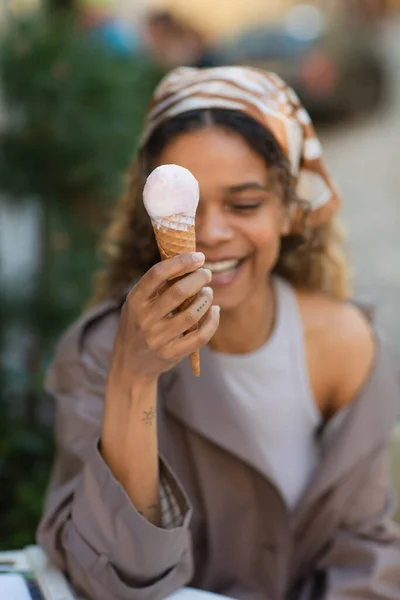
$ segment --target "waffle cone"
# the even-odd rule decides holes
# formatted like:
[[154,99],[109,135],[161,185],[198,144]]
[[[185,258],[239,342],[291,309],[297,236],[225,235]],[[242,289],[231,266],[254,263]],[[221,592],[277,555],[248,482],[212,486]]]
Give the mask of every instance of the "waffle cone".
[[[153,221],[153,228],[162,261],[171,258],[179,254],[195,252],[196,248],[195,229],[194,224],[186,224],[182,227],[180,216],[165,218],[161,222]],[[200,361],[199,350],[190,355],[192,370],[195,376],[200,376]],[[180,312],[185,311],[191,304],[194,298],[188,298],[177,310]],[[197,325],[188,331],[195,331],[198,327]]]

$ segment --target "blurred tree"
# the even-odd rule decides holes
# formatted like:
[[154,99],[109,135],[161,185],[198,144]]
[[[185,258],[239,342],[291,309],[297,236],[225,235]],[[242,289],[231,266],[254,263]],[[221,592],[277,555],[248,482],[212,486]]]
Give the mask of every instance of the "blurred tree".
[[[108,208],[123,187],[123,174],[135,149],[145,110],[154,87],[162,73],[142,56],[125,57],[117,54],[108,46],[85,36],[66,12],[57,10],[54,3],[52,9],[11,23],[0,46],[0,83],[4,115],[0,131],[0,193],[5,197],[0,201],[23,207],[30,203],[35,203],[37,219],[31,226],[38,228],[39,251],[33,259],[33,282],[21,281],[16,291],[2,289],[0,296],[3,318],[1,357],[3,365],[0,392],[2,415],[0,427],[0,514],[0,548],[18,547],[31,542],[41,509],[41,500],[51,458],[51,410],[41,391],[43,372],[52,353],[55,340],[70,321],[78,315],[89,293],[91,276],[96,264],[95,242]],[[10,349],[9,338],[20,340],[16,359]],[[14,241],[24,245],[24,239]]]

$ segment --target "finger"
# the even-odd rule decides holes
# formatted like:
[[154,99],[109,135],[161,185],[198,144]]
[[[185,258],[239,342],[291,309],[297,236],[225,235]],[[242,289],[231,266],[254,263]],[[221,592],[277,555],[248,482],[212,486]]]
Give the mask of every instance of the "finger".
[[220,306],[212,306],[208,312],[203,324],[199,328],[199,329],[180,338],[168,346],[164,353],[167,360],[180,360],[208,344],[216,332],[219,325],[220,311]]
[[204,264],[205,258],[204,253],[193,253],[181,254],[169,259],[167,259],[156,264],[142,277],[137,287],[136,295],[139,300],[147,300],[154,296],[165,283],[171,280],[182,276],[192,272],[199,268]]
[[209,287],[204,287],[193,300],[192,304],[185,310],[177,314],[170,318],[162,320],[153,329],[152,334],[150,339],[155,346],[162,347],[168,345],[173,341],[192,329],[198,326],[201,321],[212,306],[213,296],[213,290]]
[[200,267],[196,272],[188,274],[174,283],[160,295],[152,300],[146,307],[145,314],[141,315],[144,328],[148,330],[161,321],[172,312],[177,309],[188,300],[192,299],[197,294],[201,291],[203,287],[210,283],[212,276],[211,271]]

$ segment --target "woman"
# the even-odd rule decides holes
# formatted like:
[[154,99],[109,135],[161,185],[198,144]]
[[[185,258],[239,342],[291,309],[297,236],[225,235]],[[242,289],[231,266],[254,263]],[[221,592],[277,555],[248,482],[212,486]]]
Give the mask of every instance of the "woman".
[[[400,534],[390,519],[393,505],[387,472],[386,439],[400,408],[398,383],[390,352],[374,333],[363,313],[347,301],[349,292],[339,230],[334,218],[340,200],[322,162],[321,149],[308,116],[295,95],[276,75],[250,69],[231,67],[201,70],[186,68],[175,70],[158,87],[149,113],[130,190],[120,205],[106,237],[107,266],[99,281],[95,307],[65,335],[48,378],[48,389],[57,402],[57,458],[38,539],[50,555],[89,598],[159,600],[187,585],[241,600],[400,599]],[[188,168],[199,181],[201,196],[196,223],[198,253],[160,262],[151,228],[143,207],[142,191],[147,175],[158,165],[171,163]],[[194,378],[186,356],[201,346],[202,376]],[[192,305],[181,314],[174,310],[192,296]],[[199,330],[184,335],[196,323]]]
[[212,67],[216,63],[211,50],[207,48],[207,42],[199,31],[188,22],[165,10],[157,10],[148,15],[143,27],[144,39],[150,53],[159,65],[166,70],[171,69],[179,65],[188,65],[198,67]]

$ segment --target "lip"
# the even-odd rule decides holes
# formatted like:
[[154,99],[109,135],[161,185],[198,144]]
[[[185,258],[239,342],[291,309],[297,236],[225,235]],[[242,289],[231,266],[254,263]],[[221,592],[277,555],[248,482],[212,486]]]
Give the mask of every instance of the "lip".
[[216,257],[209,257],[206,255],[205,263],[215,263],[235,260],[240,261],[241,261],[248,257],[241,257],[230,255],[232,256]]
[[[237,267],[232,270],[223,272],[212,272],[212,278],[210,284],[211,288],[220,289],[228,286],[237,280],[240,276],[242,272],[245,267],[247,261],[246,259],[242,259],[237,266]],[[238,260],[236,259],[230,259],[233,260]]]

